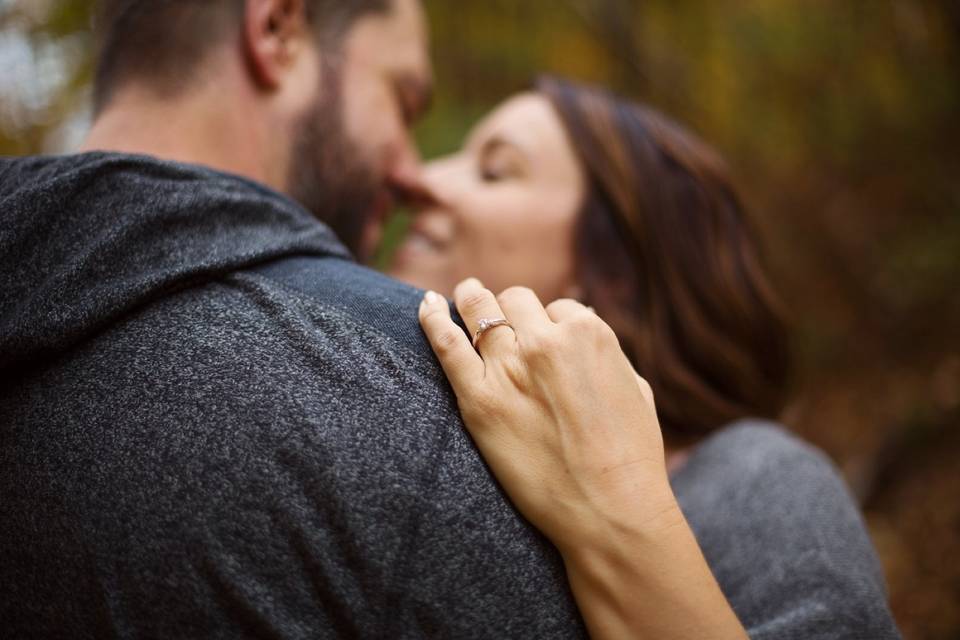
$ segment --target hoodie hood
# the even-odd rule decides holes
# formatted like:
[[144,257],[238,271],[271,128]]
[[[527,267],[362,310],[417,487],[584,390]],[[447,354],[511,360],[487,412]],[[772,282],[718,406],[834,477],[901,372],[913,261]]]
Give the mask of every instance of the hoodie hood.
[[316,255],[352,259],[348,251],[326,227],[293,201],[253,181],[201,167],[121,154],[93,153],[72,156],[0,159],[0,376],[7,377],[19,368],[32,367],[79,343],[135,308],[175,291],[235,271],[292,255]]

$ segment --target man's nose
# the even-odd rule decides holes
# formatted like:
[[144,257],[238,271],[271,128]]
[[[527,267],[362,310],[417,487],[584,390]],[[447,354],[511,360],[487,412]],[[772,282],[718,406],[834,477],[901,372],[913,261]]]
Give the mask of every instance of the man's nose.
[[418,152],[413,145],[409,143],[396,157],[387,176],[390,188],[394,191],[401,200],[411,203],[420,204],[434,200],[432,194],[424,178],[422,163]]

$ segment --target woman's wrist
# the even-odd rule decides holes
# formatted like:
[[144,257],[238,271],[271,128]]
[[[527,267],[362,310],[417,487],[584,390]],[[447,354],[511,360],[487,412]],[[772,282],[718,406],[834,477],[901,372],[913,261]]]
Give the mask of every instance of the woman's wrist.
[[592,532],[593,538],[560,549],[572,590],[593,638],[649,637],[669,638],[710,637],[743,640],[746,634],[720,590],[675,498],[668,487],[654,491],[646,505],[629,513],[624,513]]
[[568,563],[595,562],[597,558],[610,558],[615,561],[618,556],[639,544],[645,546],[654,543],[669,530],[686,522],[671,488],[665,471],[656,470],[648,474],[639,474],[634,470],[625,470],[622,479],[609,477],[592,492],[595,496],[584,514],[566,523],[562,530],[562,539],[552,540]]
[[638,603],[663,597],[662,577],[674,569],[663,560],[675,554],[669,552],[670,541],[687,525],[676,501],[658,496],[650,502],[657,504],[619,517],[593,532],[594,538],[560,549],[571,587],[592,637],[600,639],[607,638],[633,637],[638,625]]
[[622,498],[606,502],[602,513],[595,513],[588,530],[578,530],[574,527],[567,528],[563,541],[554,541],[566,563],[585,569],[605,564],[622,565],[623,561],[646,549],[658,546],[679,527],[686,527],[686,522],[668,482],[645,484],[641,495],[633,495],[629,492]]

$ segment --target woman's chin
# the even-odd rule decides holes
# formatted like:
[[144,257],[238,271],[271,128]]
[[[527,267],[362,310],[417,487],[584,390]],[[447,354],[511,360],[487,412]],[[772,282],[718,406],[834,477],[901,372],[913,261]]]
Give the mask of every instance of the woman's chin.
[[440,284],[446,280],[446,276],[450,271],[449,262],[443,253],[430,246],[418,242],[404,241],[394,254],[390,265],[387,270],[388,275],[403,282],[419,288],[434,290],[445,294],[444,287]]

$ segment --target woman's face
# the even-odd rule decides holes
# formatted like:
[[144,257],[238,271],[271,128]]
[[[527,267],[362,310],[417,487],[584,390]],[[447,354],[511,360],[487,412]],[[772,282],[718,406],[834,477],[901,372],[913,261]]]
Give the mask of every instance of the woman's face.
[[409,233],[396,253],[390,274],[402,281],[450,295],[455,285],[464,278],[475,276],[496,293],[516,284],[532,288],[545,302],[574,294],[573,227],[586,191],[585,179],[560,119],[547,99],[535,93],[525,93],[510,99],[477,125],[460,152],[426,165],[424,180],[432,200],[416,210]]

